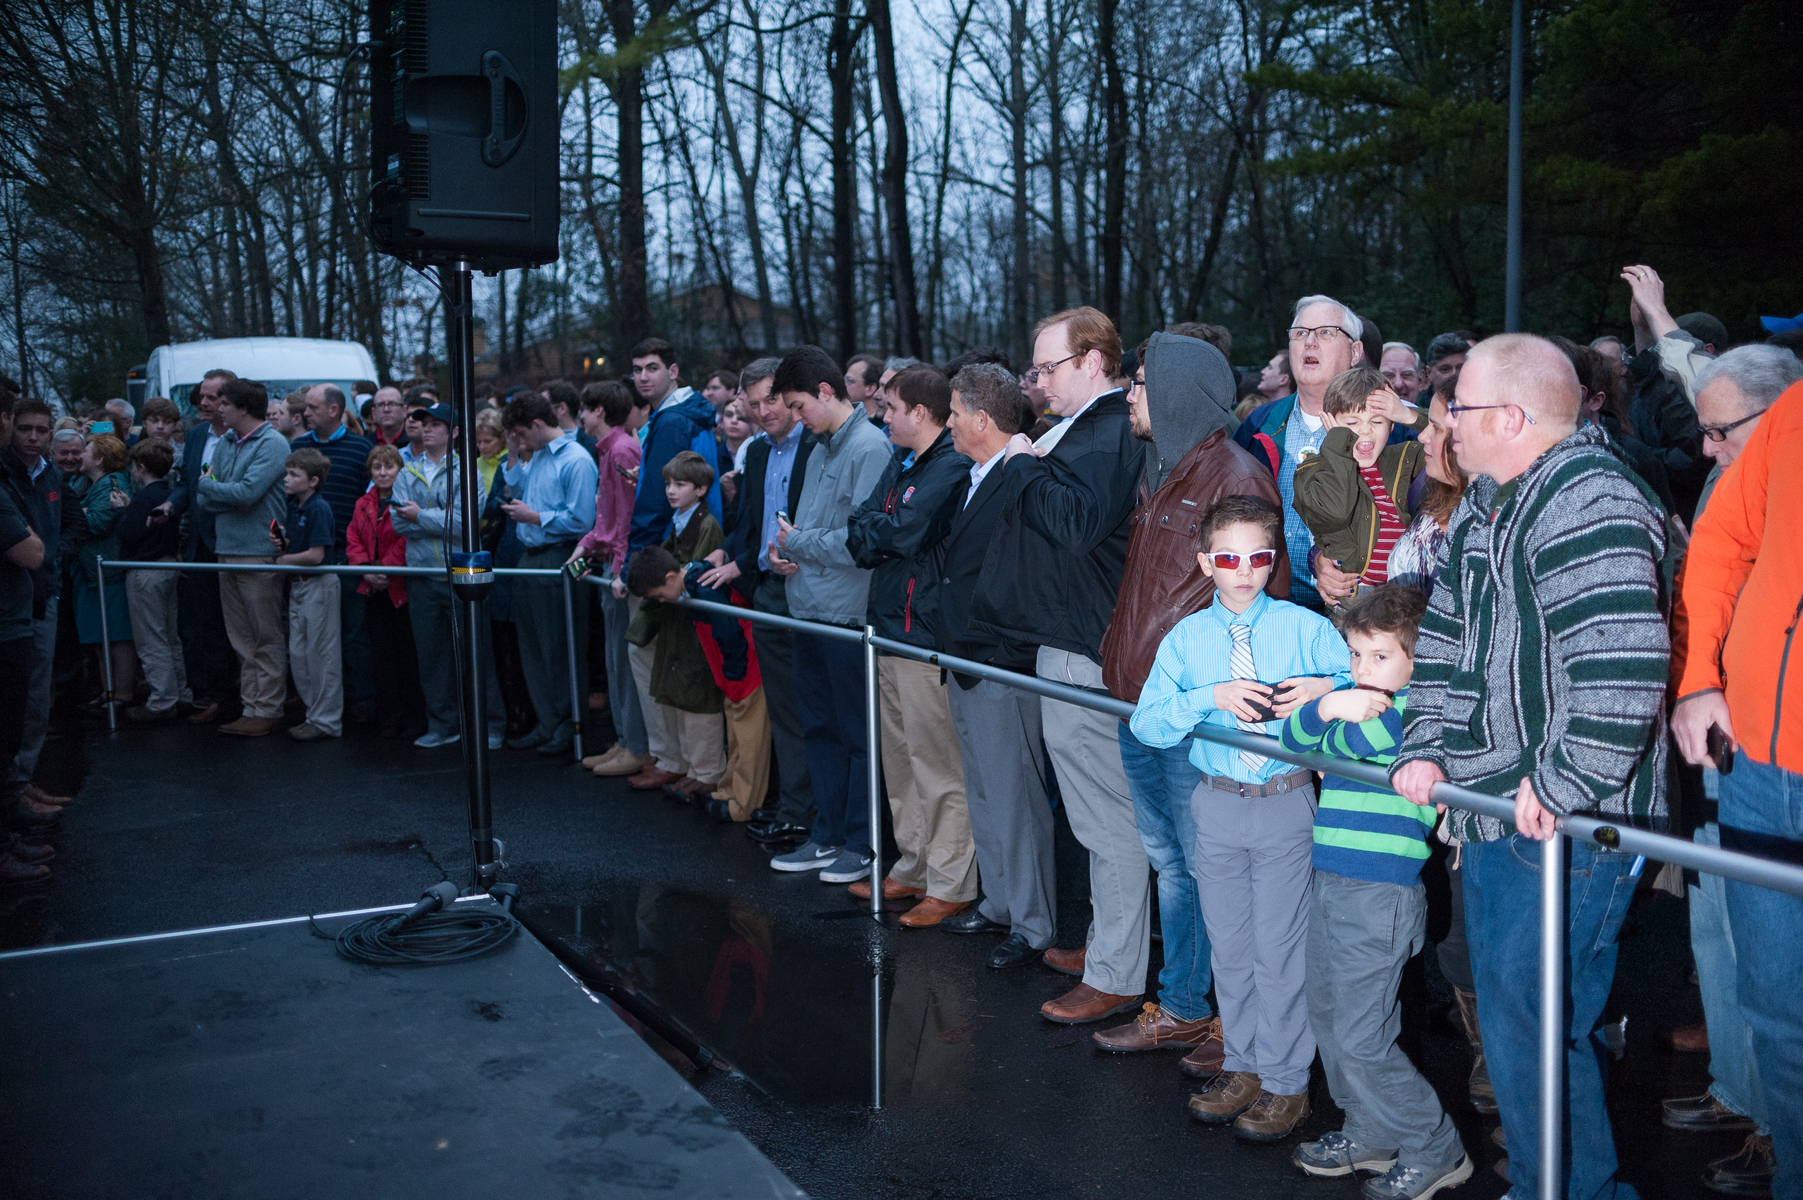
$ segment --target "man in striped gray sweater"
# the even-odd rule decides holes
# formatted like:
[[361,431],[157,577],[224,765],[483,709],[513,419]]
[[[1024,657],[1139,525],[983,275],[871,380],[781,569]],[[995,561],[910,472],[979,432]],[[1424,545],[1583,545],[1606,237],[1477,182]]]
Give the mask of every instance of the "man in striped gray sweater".
[[[1456,813],[1452,827],[1463,839],[1464,899],[1485,1049],[1510,1152],[1512,1195],[1537,1194],[1538,865],[1557,815],[1576,812],[1650,828],[1665,823],[1666,739],[1663,702],[1670,647],[1662,610],[1659,565],[1665,546],[1660,508],[1593,427],[1576,428],[1580,389],[1570,365],[1549,341],[1525,335],[1502,335],[1474,347],[1459,379],[1450,422],[1452,447],[1473,481],[1452,521],[1438,588],[1421,626],[1404,743],[1391,777],[1398,793],[1420,805],[1441,779],[1516,801],[1513,824]],[[1571,1009],[1567,1063],[1567,1196],[1628,1198],[1635,1189],[1615,1180],[1616,1158],[1604,1097],[1601,1057],[1591,1038],[1613,980],[1617,932],[1636,885],[1626,856],[1585,843],[1572,844],[1568,901]]]

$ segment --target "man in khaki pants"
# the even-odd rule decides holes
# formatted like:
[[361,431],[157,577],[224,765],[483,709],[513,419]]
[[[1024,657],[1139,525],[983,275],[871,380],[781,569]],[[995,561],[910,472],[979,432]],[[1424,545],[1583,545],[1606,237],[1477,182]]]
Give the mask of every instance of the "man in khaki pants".
[[[268,398],[262,383],[234,378],[220,388],[219,409],[228,431],[215,450],[211,465],[194,486],[201,507],[216,514],[216,543],[219,562],[271,564],[271,522],[280,523],[287,510],[282,482],[289,443],[267,420]],[[221,572],[220,595],[228,637],[241,662],[240,683],[243,717],[220,728],[220,732],[237,736],[265,736],[281,716],[285,694],[287,627],[283,576],[274,572]]]
[[[970,487],[971,460],[955,450],[947,427],[952,395],[949,379],[934,367],[915,366],[896,373],[883,394],[890,439],[899,448],[873,491],[850,516],[846,545],[858,567],[873,568],[866,619],[880,636],[932,649],[936,646],[943,543]],[[883,883],[885,900],[922,895],[922,901],[899,919],[906,928],[930,927],[972,908],[979,888],[962,759],[941,669],[916,660],[883,655],[879,660],[882,759],[900,855]],[[868,896],[868,884],[853,884],[853,892]]]

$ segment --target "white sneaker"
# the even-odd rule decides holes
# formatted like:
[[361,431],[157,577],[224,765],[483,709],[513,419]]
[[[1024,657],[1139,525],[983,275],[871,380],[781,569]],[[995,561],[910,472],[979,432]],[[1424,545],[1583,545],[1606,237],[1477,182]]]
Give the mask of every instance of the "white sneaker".
[[460,734],[439,735],[429,731],[412,741],[414,746],[428,749],[441,747],[455,744],[460,741]]

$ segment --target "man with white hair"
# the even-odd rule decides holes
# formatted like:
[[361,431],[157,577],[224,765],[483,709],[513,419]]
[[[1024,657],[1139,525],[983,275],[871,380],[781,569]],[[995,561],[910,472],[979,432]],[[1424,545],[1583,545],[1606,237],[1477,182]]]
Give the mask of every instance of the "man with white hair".
[[[1749,1135],[1740,1152],[1707,1164],[1703,1179],[1713,1189],[1747,1194],[1770,1187],[1776,1171],[1772,1093],[1766,1082],[1782,1056],[1757,1054],[1738,979],[1740,961],[1752,948],[1750,940],[1737,942],[1726,879],[1702,873],[1688,890],[1691,939],[1708,1034],[1710,1086],[1704,1094],[1664,1100],[1663,1122],[1670,1127],[1701,1133],[1746,1131]],[[1715,574],[1697,649],[1708,654],[1726,643],[1722,613],[1738,611],[1743,588],[1723,589],[1716,562],[1742,560],[1735,536],[1710,536],[1715,526],[1705,521],[1706,508],[1724,471],[1738,461],[1779,396],[1803,379],[1803,364],[1787,350],[1766,344],[1735,347],[1705,365],[1696,375],[1696,400],[1704,453],[1716,461],[1697,508],[1699,569],[1704,576]],[[1671,684],[1679,700],[1672,713],[1672,729],[1681,753],[1703,767],[1708,806],[1692,838],[1700,844],[1715,846],[1734,842],[1732,784],[1782,769],[1782,759],[1769,769],[1756,759],[1739,765],[1738,779],[1718,775],[1707,755],[1707,734],[1712,724],[1764,743],[1758,753],[1768,753],[1769,741],[1735,723],[1720,685],[1733,660],[1692,673],[1688,570],[1679,579],[1685,595],[1674,606]],[[1766,640],[1753,642],[1756,654],[1769,657],[1770,645],[1780,641],[1790,606],[1782,602],[1774,609],[1780,618]],[[1768,509],[1780,500],[1775,492],[1766,490]],[[1792,991],[1777,983],[1774,995]],[[1720,799],[1723,819],[1714,819]]]
[[[1665,816],[1666,737],[1664,703],[1670,644],[1660,602],[1660,562],[1665,551],[1664,516],[1644,486],[1612,452],[1600,427],[1577,425],[1580,390],[1570,360],[1546,339],[1510,333],[1477,344],[1461,371],[1449,415],[1450,443],[1472,480],[1449,526],[1446,564],[1420,627],[1403,742],[1390,776],[1399,794],[1423,806],[1440,780],[1514,801],[1513,824],[1455,811],[1447,823],[1462,845],[1463,896],[1485,1053],[1507,1141],[1512,1195],[1538,1195],[1539,927],[1521,916],[1539,908],[1541,843],[1555,835],[1557,816],[1583,812],[1614,824],[1662,826]],[[1566,1065],[1568,1196],[1628,1197],[1634,1192],[1614,1179],[1617,1162],[1604,1093],[1603,1058],[1592,1038],[1613,980],[1618,930],[1637,885],[1628,855],[1576,840],[1570,846],[1569,987]]]
[[[1254,409],[1240,425],[1234,441],[1271,467],[1283,499],[1284,535],[1291,565],[1291,601],[1319,610],[1322,606],[1311,558],[1313,536],[1294,508],[1294,480],[1296,468],[1305,455],[1318,453],[1328,431],[1322,415],[1326,387],[1335,376],[1365,360],[1361,340],[1365,324],[1348,306],[1326,295],[1311,295],[1298,300],[1287,336],[1289,368],[1297,390],[1293,394]],[[1407,437],[1400,423],[1391,441]]]
[[1409,344],[1401,342],[1385,342],[1379,368],[1400,399],[1413,406],[1423,387],[1420,356]]

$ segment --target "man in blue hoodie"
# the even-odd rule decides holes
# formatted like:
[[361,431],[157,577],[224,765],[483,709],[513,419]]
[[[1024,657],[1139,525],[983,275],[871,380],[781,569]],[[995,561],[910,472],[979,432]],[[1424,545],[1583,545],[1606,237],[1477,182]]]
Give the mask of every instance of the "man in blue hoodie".
[[[680,369],[670,342],[654,337],[637,344],[631,352],[633,385],[641,399],[647,401],[652,412],[641,433],[642,457],[630,526],[628,550],[631,555],[648,546],[661,546],[669,534],[674,511],[664,493],[663,467],[678,453],[696,448],[696,438],[713,430],[718,414],[703,395],[679,384]],[[627,781],[637,790],[653,790],[679,781],[683,775],[666,768],[682,761],[675,733],[676,725],[650,696],[653,648],[628,646],[628,655],[639,692],[653,764]],[[707,496],[707,505],[717,520],[723,521],[717,481]],[[636,616],[638,601],[632,598],[629,610]]]

